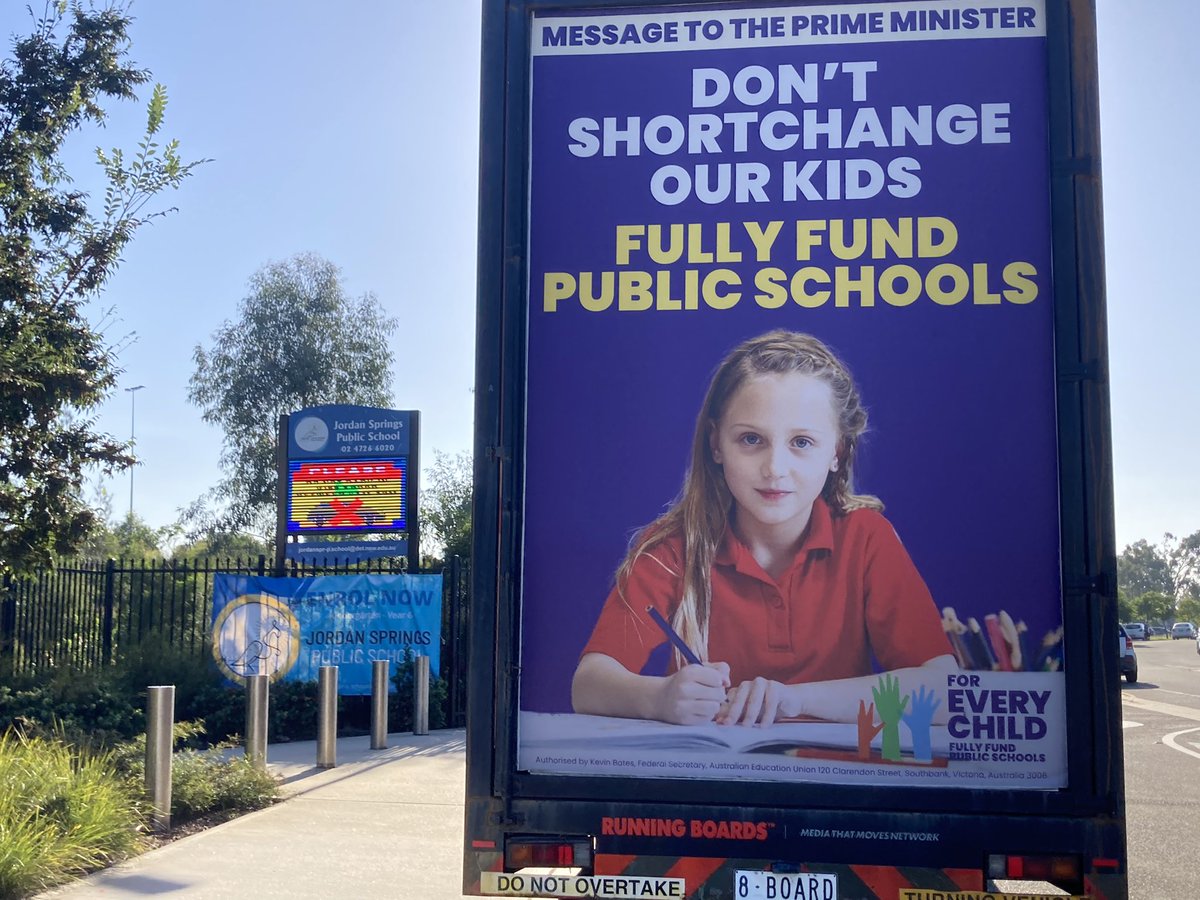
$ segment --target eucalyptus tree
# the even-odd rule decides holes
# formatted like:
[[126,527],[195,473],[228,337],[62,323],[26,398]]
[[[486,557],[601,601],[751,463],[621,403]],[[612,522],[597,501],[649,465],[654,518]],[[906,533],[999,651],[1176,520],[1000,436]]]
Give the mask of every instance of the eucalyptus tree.
[[246,530],[267,536],[272,532],[277,479],[276,464],[277,428],[280,415],[311,406],[329,404],[390,405],[391,366],[394,358],[390,340],[398,323],[385,314],[376,296],[369,292],[353,298],[346,293],[337,265],[314,254],[299,254],[285,261],[268,263],[252,275],[236,321],[226,320],[213,334],[208,347],[197,345],[194,352],[195,369],[189,384],[189,400],[203,410],[203,420],[223,429],[222,479],[208,494],[190,505],[184,517],[194,535]]
[[422,548],[422,555],[432,562],[438,560],[447,561],[454,556],[470,558],[472,549],[472,507],[473,487],[472,456],[466,452],[451,454],[436,450],[434,463],[421,475],[424,480],[420,498],[422,530],[422,544],[428,539],[431,546]]

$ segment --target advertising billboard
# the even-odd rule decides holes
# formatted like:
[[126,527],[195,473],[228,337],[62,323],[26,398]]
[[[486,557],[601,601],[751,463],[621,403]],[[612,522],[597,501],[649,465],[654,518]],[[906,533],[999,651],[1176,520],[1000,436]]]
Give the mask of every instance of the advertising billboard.
[[960,0],[925,2],[560,11],[533,14],[530,51],[528,275],[518,768],[535,773],[1049,790],[1068,785],[1055,379],[1045,5],[1040,1],[984,8]]

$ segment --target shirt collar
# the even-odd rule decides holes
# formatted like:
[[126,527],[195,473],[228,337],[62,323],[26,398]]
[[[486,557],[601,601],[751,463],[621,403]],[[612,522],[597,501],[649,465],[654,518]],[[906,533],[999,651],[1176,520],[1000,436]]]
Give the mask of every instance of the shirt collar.
[[[796,554],[797,561],[815,551],[828,551],[833,549],[833,533],[831,512],[823,498],[819,497],[814,501],[809,522]],[[748,547],[727,527],[714,559],[714,564],[732,566],[738,571],[744,574],[752,574],[761,573],[761,569]]]

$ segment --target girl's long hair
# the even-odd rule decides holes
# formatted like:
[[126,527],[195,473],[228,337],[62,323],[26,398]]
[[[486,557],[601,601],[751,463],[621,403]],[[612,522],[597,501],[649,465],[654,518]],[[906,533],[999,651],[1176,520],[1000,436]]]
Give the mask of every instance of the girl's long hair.
[[[682,586],[682,598],[671,620],[676,631],[703,661],[707,661],[711,596],[711,567],[728,524],[733,502],[721,467],[713,460],[710,441],[732,397],[748,380],[765,375],[782,375],[795,372],[817,378],[830,386],[839,428],[836,471],[829,473],[821,495],[835,516],[861,508],[882,509],[882,503],[873,496],[853,493],[853,467],[859,440],[867,428],[867,414],[847,366],[823,343],[812,335],[784,330],[776,330],[748,340],[733,349],[717,366],[696,422],[689,465],[681,492],[663,515],[636,534],[615,578],[618,590],[625,602],[625,585],[634,562],[672,535],[682,537]],[[675,650],[676,665],[683,666],[681,654]]]

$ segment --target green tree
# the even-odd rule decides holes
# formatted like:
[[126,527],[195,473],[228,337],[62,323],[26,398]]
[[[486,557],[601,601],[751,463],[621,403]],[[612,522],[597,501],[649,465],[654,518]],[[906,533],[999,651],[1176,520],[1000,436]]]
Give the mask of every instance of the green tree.
[[435,563],[438,559],[447,560],[456,555],[467,559],[471,556],[473,475],[471,454],[464,452],[451,455],[436,450],[434,464],[424,473],[425,483],[420,497],[422,536],[422,559]]
[[1138,614],[1134,606],[1133,599],[1122,589],[1118,587],[1118,615],[1119,621],[1123,623],[1138,620]]
[[1200,599],[1200,531],[1180,539],[1169,533],[1164,536],[1161,552],[1167,563],[1172,592],[1177,599],[1182,600],[1189,598]]
[[249,292],[241,302],[238,322],[227,321],[213,334],[210,349],[198,345],[194,352],[195,371],[190,380],[189,399],[203,410],[203,420],[223,428],[222,482],[184,512],[193,533],[210,534],[247,529],[268,538],[273,533],[277,478],[276,455],[278,417],[309,406],[331,404],[389,406],[392,354],[389,338],[395,332],[396,322],[385,315],[373,293],[350,298],[341,283],[340,270],[332,263],[314,254],[300,254],[284,262],[269,263],[250,277]]
[[1174,594],[1174,588],[1167,556],[1160,548],[1142,539],[1124,548],[1117,560],[1119,588],[1132,597],[1138,597],[1149,592],[1156,592],[1166,594]]
[[157,144],[167,97],[161,84],[154,88],[144,137],[134,153],[96,151],[108,184],[102,206],[94,210],[86,193],[74,188],[60,156],[64,141],[79,129],[105,121],[104,102],[130,98],[150,76],[127,60],[129,18],[119,2],[89,9],[75,3],[68,12],[66,1],[47,5],[43,17],[34,17],[32,34],[12,40],[12,57],[0,60],[0,572],[27,572],[46,565],[54,556],[74,552],[98,518],[81,496],[85,471],[95,467],[108,474],[133,463],[126,444],[96,430],[92,412],[112,390],[117,373],[114,347],[86,319],[82,307],[98,293],[119,264],[121,253],[139,227],[164,213],[147,207],[163,189],[177,187],[199,162],[182,163],[175,143]]
[[1189,621],[1195,623],[1200,621],[1200,599],[1193,597],[1187,597],[1179,601],[1176,609],[1177,617],[1177,621]]
[[226,531],[213,533],[212,535],[188,542],[178,547],[172,555],[172,559],[187,560],[210,558],[252,560],[261,555],[269,555],[270,549],[266,542],[254,535],[241,532]]
[[79,549],[79,555],[91,559],[105,559],[114,558],[137,559],[162,556],[163,529],[154,529],[135,513],[127,515],[115,524],[104,523],[93,529]]
[[1132,600],[1132,608],[1133,614],[1126,621],[1137,621],[1161,623],[1174,621],[1176,602],[1173,596],[1157,591],[1151,591],[1141,594]]

